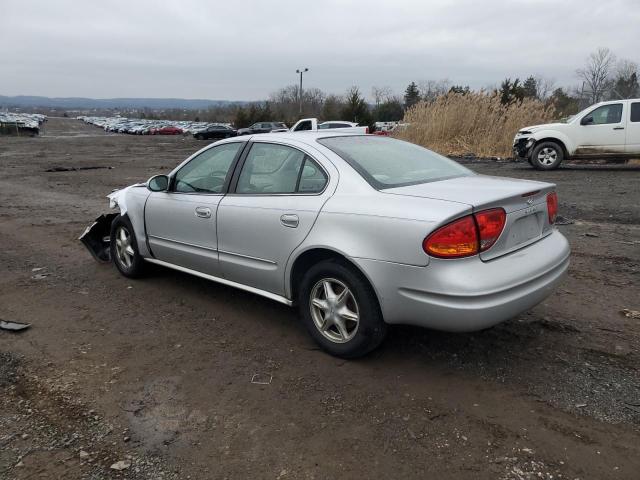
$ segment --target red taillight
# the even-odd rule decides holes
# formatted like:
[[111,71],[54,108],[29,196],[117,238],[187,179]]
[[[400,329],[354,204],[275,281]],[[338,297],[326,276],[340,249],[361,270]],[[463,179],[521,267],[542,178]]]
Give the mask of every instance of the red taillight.
[[478,237],[476,224],[472,216],[466,216],[447,225],[437,230],[427,237],[423,242],[423,248],[426,253],[433,256],[443,258],[457,258],[469,256],[478,253]]
[[478,226],[480,239],[480,251],[486,251],[496,242],[504,227],[506,219],[506,212],[501,208],[496,208],[479,212],[474,215]]
[[547,195],[547,206],[549,222],[550,224],[554,224],[556,220],[558,209],[558,200],[556,192],[552,192]]
[[368,125],[365,129],[365,134],[369,134],[370,132],[369,133],[369,128]]
[[502,208],[497,208],[479,212],[473,215],[466,216],[436,230],[423,241],[423,249],[429,255],[440,258],[460,258],[474,255],[487,250],[496,242],[503,230],[506,219],[506,213]]

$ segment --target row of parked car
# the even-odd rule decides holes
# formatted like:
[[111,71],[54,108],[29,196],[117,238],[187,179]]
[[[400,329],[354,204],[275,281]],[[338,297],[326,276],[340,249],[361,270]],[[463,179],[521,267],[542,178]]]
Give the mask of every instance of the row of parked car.
[[39,132],[41,124],[45,122],[47,118],[45,115],[39,114],[18,113],[6,112],[0,112],[0,125],[9,132],[12,128],[15,128],[21,132],[29,133],[37,135]]
[[109,132],[143,135],[167,135],[190,134],[195,135],[213,126],[230,127],[228,124],[216,124],[205,122],[162,120],[139,119],[123,117],[108,117],[86,116],[80,116],[76,118],[86,123],[100,127]]
[[136,119],[121,117],[78,116],[78,119],[90,124],[100,127],[109,132],[143,135],[166,135],[191,134],[195,138],[201,140],[217,140],[236,136],[278,132],[312,130],[328,130],[348,128],[352,129],[356,128],[362,129],[365,134],[369,130],[365,127],[358,127],[357,123],[342,121],[328,121],[320,123],[315,119],[304,119],[299,121],[290,130],[285,123],[275,121],[257,122],[246,128],[237,129],[227,123],[214,123],[183,121]]

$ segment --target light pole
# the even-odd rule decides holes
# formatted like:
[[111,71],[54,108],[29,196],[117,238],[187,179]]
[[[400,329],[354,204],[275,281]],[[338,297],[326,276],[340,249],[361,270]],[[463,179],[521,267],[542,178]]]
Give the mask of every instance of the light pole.
[[296,69],[296,73],[299,73],[300,77],[299,96],[299,111],[301,117],[302,115],[302,85],[303,73],[310,71],[309,70],[308,68],[301,69]]

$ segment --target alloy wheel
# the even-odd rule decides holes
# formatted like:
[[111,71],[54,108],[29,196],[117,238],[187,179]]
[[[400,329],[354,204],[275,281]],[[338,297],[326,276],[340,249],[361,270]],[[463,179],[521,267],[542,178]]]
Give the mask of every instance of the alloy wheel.
[[538,152],[537,158],[538,162],[542,165],[549,166],[555,163],[557,159],[557,153],[556,149],[549,147],[545,147]]
[[311,316],[318,331],[326,338],[335,343],[346,343],[354,337],[358,329],[360,316],[357,302],[351,290],[342,282],[333,278],[323,278],[316,283],[310,292],[310,304]]
[[133,264],[135,253],[132,244],[132,237],[128,230],[123,226],[119,226],[116,231],[115,239],[116,241],[116,252],[121,265],[130,269]]

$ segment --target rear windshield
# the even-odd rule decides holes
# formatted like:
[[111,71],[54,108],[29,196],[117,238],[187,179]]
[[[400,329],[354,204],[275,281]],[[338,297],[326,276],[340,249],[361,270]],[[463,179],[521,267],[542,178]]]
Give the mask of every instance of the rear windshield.
[[317,141],[330,149],[341,157],[348,163],[376,189],[390,188],[429,182],[460,176],[475,175],[472,171],[445,157],[427,149],[407,142],[380,136],[342,136],[322,138]]

